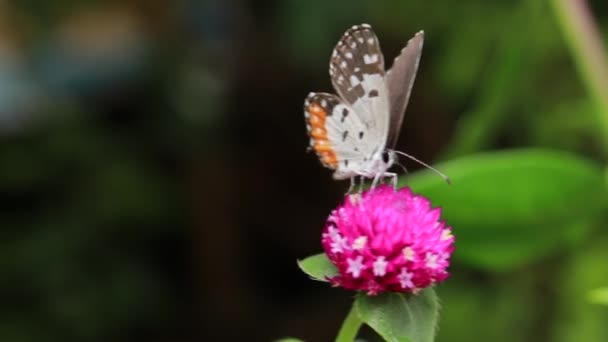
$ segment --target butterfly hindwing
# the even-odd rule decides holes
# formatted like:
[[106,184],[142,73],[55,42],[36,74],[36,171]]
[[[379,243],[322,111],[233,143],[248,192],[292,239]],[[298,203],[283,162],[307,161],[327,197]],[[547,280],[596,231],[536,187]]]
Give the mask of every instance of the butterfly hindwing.
[[333,177],[339,179],[348,178],[364,167],[365,162],[367,162],[370,154],[365,138],[366,129],[364,124],[349,105],[345,103],[336,95],[325,93],[310,93],[304,102],[304,113],[306,121],[308,134],[310,138],[310,148],[315,151],[321,162],[325,167],[336,170]]
[[409,40],[407,44],[402,50],[399,56],[396,57],[391,68],[386,75],[386,81],[389,95],[390,119],[387,146],[392,149],[396,144],[406,108],[408,103],[418,68],[423,46],[424,36],[423,31],[419,31],[414,37]]

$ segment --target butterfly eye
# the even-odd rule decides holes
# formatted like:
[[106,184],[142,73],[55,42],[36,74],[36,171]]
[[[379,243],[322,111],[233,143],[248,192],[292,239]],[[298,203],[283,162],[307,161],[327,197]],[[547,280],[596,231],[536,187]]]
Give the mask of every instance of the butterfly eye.
[[387,164],[393,161],[394,158],[393,157],[390,152],[391,151],[384,151],[382,155],[382,158],[383,162]]

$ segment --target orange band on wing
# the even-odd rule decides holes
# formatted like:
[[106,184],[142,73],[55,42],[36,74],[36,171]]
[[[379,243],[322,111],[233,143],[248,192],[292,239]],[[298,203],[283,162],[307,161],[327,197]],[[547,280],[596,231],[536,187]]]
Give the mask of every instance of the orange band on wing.
[[332,151],[331,153],[323,154],[322,157],[322,161],[326,164],[333,166],[331,167],[336,167],[338,163],[335,155]]
[[334,153],[332,148],[331,147],[331,146],[324,144],[320,144],[317,142],[316,144],[315,142],[314,148],[317,153],[329,153],[333,154]]
[[309,114],[308,123],[311,127],[309,133],[313,140],[313,148],[323,163],[327,166],[335,169],[338,165],[337,157],[332,147],[330,146],[325,125],[326,123],[327,113],[321,106],[316,103],[312,103],[307,109]]
[[312,128],[310,135],[314,138],[317,139],[327,139],[327,132],[325,129],[319,128]]

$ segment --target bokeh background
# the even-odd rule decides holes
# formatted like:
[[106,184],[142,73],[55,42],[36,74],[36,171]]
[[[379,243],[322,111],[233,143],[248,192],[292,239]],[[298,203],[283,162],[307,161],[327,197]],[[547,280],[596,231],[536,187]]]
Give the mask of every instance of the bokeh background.
[[[331,341],[349,309],[353,294],[308,279],[296,266],[296,260],[321,251],[320,232],[327,214],[341,200],[349,182],[335,182],[306,148],[308,143],[302,112],[303,99],[309,91],[332,91],[327,66],[333,46],[349,26],[365,22],[375,27],[388,64],[417,30],[426,31],[425,51],[397,148],[437,165],[454,179],[452,187],[405,160],[411,174],[400,179],[442,206],[458,240],[450,279],[436,288],[443,304],[438,341],[608,341],[608,307],[588,292],[608,286],[608,245],[605,166],[608,159],[607,61],[600,51],[608,41],[608,3],[602,0],[432,1],[342,1],[136,0],[128,1],[23,0],[0,2],[0,190],[2,201],[0,252],[0,341],[268,341],[290,335],[310,341]],[[576,6],[587,6],[592,15],[577,23]],[[361,334],[374,341],[373,332],[364,329]]]

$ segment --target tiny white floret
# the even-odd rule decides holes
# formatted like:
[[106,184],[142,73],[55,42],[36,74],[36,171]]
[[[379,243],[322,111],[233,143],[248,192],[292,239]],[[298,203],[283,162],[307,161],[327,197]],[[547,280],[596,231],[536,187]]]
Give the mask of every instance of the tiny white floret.
[[353,243],[352,249],[353,248],[355,250],[362,250],[366,245],[367,241],[367,237],[365,236],[359,236],[358,239],[357,237]]
[[363,256],[359,255],[356,259],[350,259],[350,258],[346,260],[348,265],[346,272],[352,274],[353,277],[356,278],[360,277],[362,270],[365,268],[362,262],[363,260]]
[[383,276],[386,274],[386,270],[388,263],[386,260],[384,256],[379,256],[373,264],[373,272],[375,276]]

